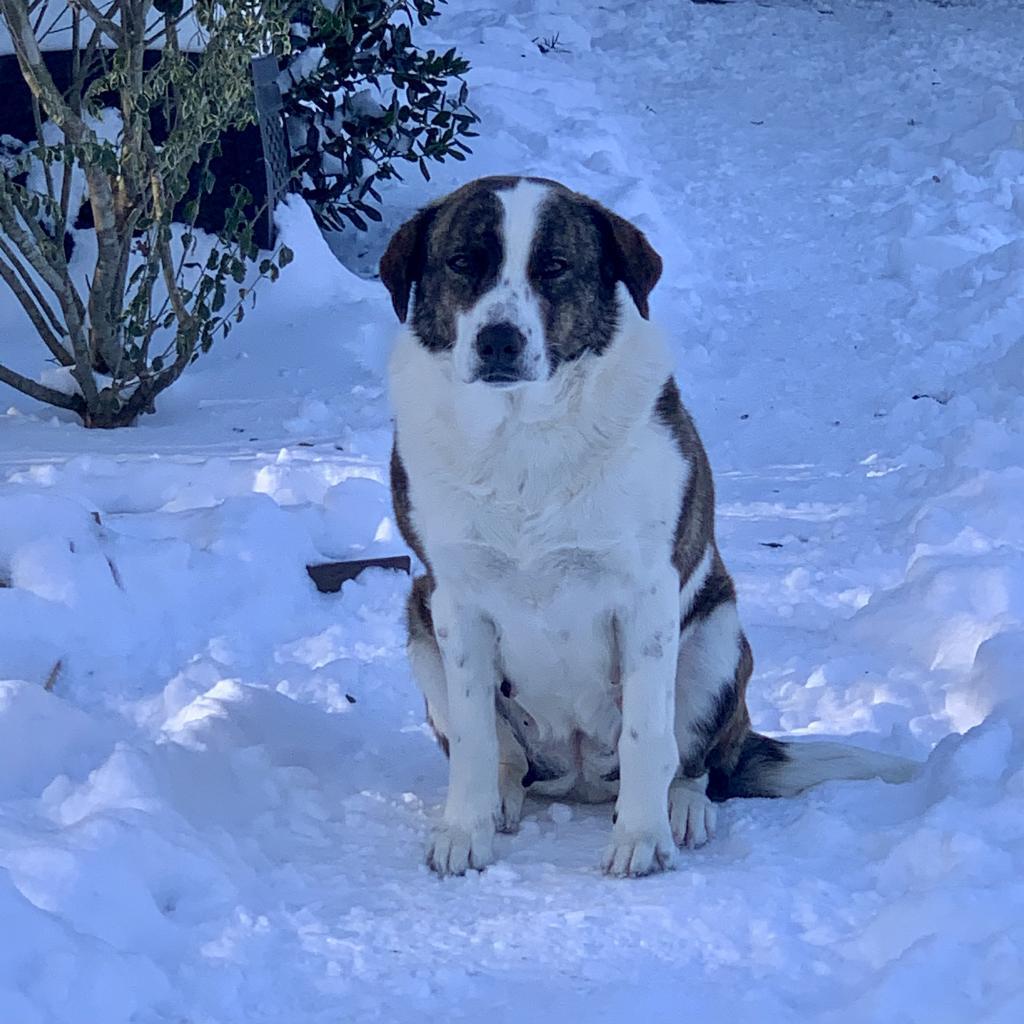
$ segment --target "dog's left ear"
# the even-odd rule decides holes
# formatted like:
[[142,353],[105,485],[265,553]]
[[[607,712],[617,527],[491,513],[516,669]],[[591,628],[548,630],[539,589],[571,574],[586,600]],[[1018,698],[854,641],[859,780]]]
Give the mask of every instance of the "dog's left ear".
[[649,320],[648,297],[661,276],[663,264],[661,258],[641,231],[630,222],[598,204],[594,204],[596,217],[605,249],[605,258],[609,261],[614,280],[623,282],[642,317]]
[[380,279],[389,291],[395,312],[403,324],[407,319],[410,297],[413,285],[419,283],[426,261],[427,232],[436,212],[431,206],[420,211],[394,234],[379,264]]

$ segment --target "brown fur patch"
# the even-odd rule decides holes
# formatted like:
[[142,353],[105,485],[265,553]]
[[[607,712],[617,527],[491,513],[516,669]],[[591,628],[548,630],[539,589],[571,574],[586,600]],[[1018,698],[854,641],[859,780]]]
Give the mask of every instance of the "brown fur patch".
[[735,694],[735,710],[731,716],[722,726],[706,756],[706,763],[710,773],[708,794],[712,799],[723,800],[730,794],[730,780],[745,755],[752,734],[749,714],[746,703],[746,691],[753,669],[753,655],[747,638],[741,632],[740,641],[740,652],[733,683]]
[[[428,575],[420,575],[414,579],[407,601],[407,623],[409,642],[417,641],[436,646],[436,641],[430,605],[430,597],[434,588],[433,579]],[[430,713],[429,703],[425,701],[425,714],[427,722],[446,757],[450,754],[448,738],[439,730]]]
[[616,280],[621,280],[625,285],[643,319],[649,319],[648,297],[660,278],[663,267],[662,260],[641,231],[628,221],[592,200],[587,200],[592,206],[602,231],[610,236],[610,244],[606,236],[605,249],[612,257],[612,272]]
[[428,575],[419,575],[414,580],[407,601],[407,624],[410,637],[426,639],[436,643],[430,604],[430,598],[434,588],[433,579]]
[[[679,575],[681,589],[696,569],[709,544],[714,544],[714,487],[710,464],[692,419],[682,403],[675,379],[669,378],[663,387],[655,406],[655,419],[669,429],[690,471],[676,526],[672,557],[672,563]],[[724,568],[716,550],[716,564]]]
[[426,261],[426,243],[427,233],[435,213],[434,208],[428,207],[421,211],[400,227],[391,239],[379,265],[380,278],[389,291],[395,312],[400,322],[406,322],[412,287],[420,281]]
[[736,762],[728,773],[712,773],[707,794],[711,799],[719,801],[737,797],[773,797],[779,795],[767,786],[765,780],[770,777],[772,767],[790,761],[786,743],[749,730],[743,739]]
[[737,600],[735,587],[715,544],[712,563],[707,579],[695,596],[689,610],[682,619],[680,630],[684,630],[693,623],[707,618],[720,604]]
[[412,520],[412,505],[409,490],[409,478],[399,452],[397,434],[392,447],[390,466],[390,483],[393,508],[398,529],[404,541],[430,573],[430,565],[426,553]]
[[696,739],[693,747],[684,757],[681,767],[682,775],[696,779],[708,770],[729,774],[736,762],[750,725],[745,698],[747,684],[753,669],[752,651],[745,637],[741,632],[736,666],[733,678],[724,683],[710,712],[704,721],[696,724],[694,730]]

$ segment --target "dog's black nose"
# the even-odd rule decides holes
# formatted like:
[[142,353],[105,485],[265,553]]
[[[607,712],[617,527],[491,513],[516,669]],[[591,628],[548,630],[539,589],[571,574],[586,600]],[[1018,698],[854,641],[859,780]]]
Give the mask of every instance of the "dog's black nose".
[[486,326],[479,331],[476,338],[476,350],[479,362],[479,379],[489,383],[510,383],[521,379],[523,371],[521,364],[521,357],[526,345],[526,340],[522,332],[512,324],[503,322]]

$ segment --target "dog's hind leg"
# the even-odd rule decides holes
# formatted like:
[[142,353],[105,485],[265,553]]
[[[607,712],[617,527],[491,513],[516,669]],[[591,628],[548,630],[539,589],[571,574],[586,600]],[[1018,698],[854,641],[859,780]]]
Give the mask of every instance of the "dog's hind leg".
[[499,716],[498,721],[499,759],[499,783],[500,811],[497,820],[498,832],[511,833],[518,831],[526,792],[523,780],[529,769],[528,759],[525,752],[506,721]]
[[732,767],[726,763],[735,759],[750,725],[744,701],[746,684],[752,670],[750,647],[741,629],[732,588],[710,578],[702,593],[721,595],[720,601],[696,599],[682,630],[676,684],[675,731],[680,757],[679,771],[669,790],[670,818],[674,838],[679,846],[696,847],[706,842],[715,834],[716,810],[708,795],[709,769]]

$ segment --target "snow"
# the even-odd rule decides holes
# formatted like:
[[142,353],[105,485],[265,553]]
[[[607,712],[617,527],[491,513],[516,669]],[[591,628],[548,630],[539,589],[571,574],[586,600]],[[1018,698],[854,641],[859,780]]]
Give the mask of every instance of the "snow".
[[[448,7],[421,41],[466,53],[482,133],[469,160],[390,187],[384,227],[341,238],[342,267],[298,204],[281,211],[282,232],[297,257],[241,326],[188,373],[136,429],[101,434],[5,390],[0,407],[0,743],[0,1020],[14,1024],[122,1024],[465,1020],[546,1021],[1009,1022],[1024,1019],[1024,437],[1024,110],[1020,96],[1023,9],[1010,0],[689,5],[670,0],[602,7],[576,0],[481,0]],[[636,882],[608,881],[597,870],[611,809],[528,801],[521,834],[498,838],[499,862],[482,875],[437,881],[422,864],[423,840],[443,796],[446,766],[429,735],[403,653],[405,576],[371,570],[333,596],[316,593],[303,568],[311,560],[401,551],[387,500],[388,410],[382,375],[395,323],[383,287],[361,276],[408,211],[473,175],[510,171],[545,174],[593,194],[642,225],[666,260],[652,311],[672,334],[681,384],[716,467],[722,543],[757,659],[749,702],[757,727],[778,734],[839,738],[928,762],[912,784],[833,783],[788,801],[733,801],[720,808],[717,838],[671,874]],[[0,295],[2,353],[20,371],[39,374],[38,346],[10,297]],[[560,48],[543,54],[532,40],[559,33]]]

